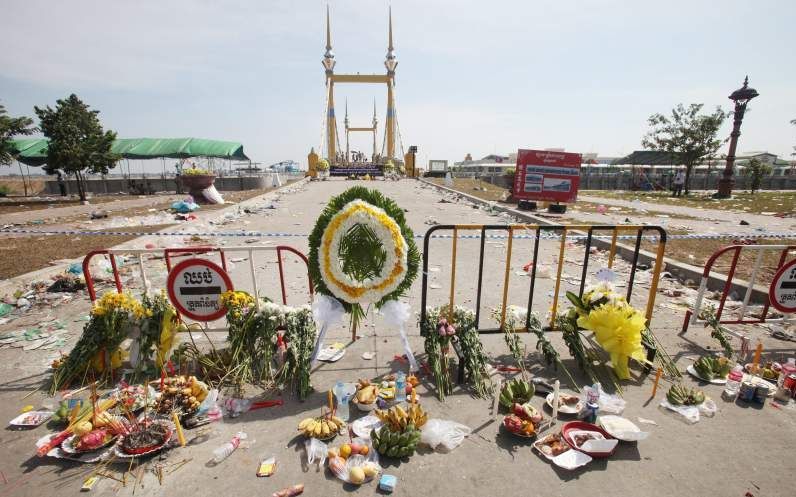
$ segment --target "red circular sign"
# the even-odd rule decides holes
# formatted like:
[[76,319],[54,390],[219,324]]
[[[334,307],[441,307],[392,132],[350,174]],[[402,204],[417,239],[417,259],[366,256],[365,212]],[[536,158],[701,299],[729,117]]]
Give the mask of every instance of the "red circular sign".
[[226,310],[221,303],[221,296],[224,292],[233,290],[232,282],[225,270],[213,262],[203,259],[194,258],[185,260],[176,265],[169,273],[167,281],[167,289],[170,300],[177,310],[182,314],[197,321],[208,322],[225,316]]
[[795,259],[779,268],[773,279],[769,291],[769,297],[771,305],[781,312],[788,313],[792,313],[796,312],[796,259]]

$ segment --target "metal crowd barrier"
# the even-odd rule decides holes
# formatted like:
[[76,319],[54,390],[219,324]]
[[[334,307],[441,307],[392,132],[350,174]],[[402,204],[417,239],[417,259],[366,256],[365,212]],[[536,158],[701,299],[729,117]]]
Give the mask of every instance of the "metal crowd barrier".
[[[310,299],[313,294],[313,283],[308,271],[308,258],[298,250],[289,246],[281,245],[279,246],[268,246],[194,247],[142,249],[106,249],[90,251],[84,258],[82,265],[89,297],[93,303],[96,299],[96,292],[90,266],[93,258],[100,255],[105,255],[109,259],[116,291],[122,294],[123,288],[116,257],[122,255],[129,255],[135,257],[144,289],[148,288],[149,284],[144,264],[144,255],[149,254],[162,255],[165,261],[167,270],[171,270],[173,258],[188,255],[219,254],[222,268],[227,271],[227,253],[248,253],[249,271],[257,309],[260,307],[260,293],[257,282],[257,270],[254,261],[254,254],[260,252],[276,252],[282,300],[285,306],[288,302],[288,297],[283,264],[283,252],[292,253],[302,260],[307,268],[307,277]],[[211,331],[223,331],[221,330],[207,330]]]
[[[550,319],[547,330],[555,330],[555,320],[561,288],[561,280],[567,244],[567,234],[578,231],[585,231],[583,265],[578,293],[582,298],[589,269],[590,251],[595,233],[610,232],[611,240],[608,258],[608,269],[613,267],[617,249],[617,238],[620,233],[636,233],[634,251],[630,259],[631,265],[625,298],[630,302],[633,295],[635,277],[642,240],[647,232],[654,232],[657,236],[656,256],[653,267],[649,293],[645,306],[645,314],[648,325],[653,315],[655,298],[662,268],[667,235],[665,229],[659,226],[635,225],[527,225],[523,224],[501,225],[485,225],[464,224],[460,225],[437,225],[430,228],[424,237],[421,306],[421,322],[425,321],[427,313],[430,240],[435,233],[442,231],[452,231],[452,235],[450,289],[448,303],[453,310],[456,300],[456,282],[457,244],[460,231],[480,231],[480,245],[476,294],[475,323],[479,333],[500,333],[505,327],[514,233],[533,231],[532,265],[527,300],[528,313],[524,327],[515,331],[527,332],[530,327],[531,313],[534,304],[540,239],[548,232],[559,236],[558,260]],[[481,327],[481,308],[485,245],[488,233],[494,231],[505,231],[507,243],[503,280],[500,324],[498,328]],[[648,348],[648,359],[654,359],[655,350]],[[460,368],[458,381],[462,381],[463,370]]]
[[[711,256],[705,264],[693,310],[687,310],[683,324],[682,330],[684,334],[691,324],[705,324],[704,320],[700,318],[702,312],[704,298],[713,265],[724,255],[732,252],[732,258],[716,313],[716,318],[720,324],[757,324],[771,322],[782,322],[788,319],[787,315],[781,318],[768,318],[770,303],[768,296],[764,301],[762,311],[759,317],[745,315],[755,286],[758,280],[763,263],[764,254],[767,252],[780,253],[776,269],[780,268],[788,262],[788,252],[796,252],[796,245],[764,245],[735,244],[720,249]],[[733,281],[742,252],[756,252],[755,260],[749,280],[745,283],[746,289],[741,307],[735,315],[727,316],[724,310],[726,302],[733,285]],[[732,334],[742,339],[747,338],[731,330]],[[766,286],[770,286],[770,280]]]

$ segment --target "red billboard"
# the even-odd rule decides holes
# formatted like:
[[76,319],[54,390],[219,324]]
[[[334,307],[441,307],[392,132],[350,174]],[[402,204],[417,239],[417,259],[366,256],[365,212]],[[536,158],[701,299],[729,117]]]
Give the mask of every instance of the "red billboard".
[[513,196],[518,199],[537,200],[557,202],[572,202],[576,200],[580,177],[581,155],[574,153],[518,149],[516,168],[513,189]]

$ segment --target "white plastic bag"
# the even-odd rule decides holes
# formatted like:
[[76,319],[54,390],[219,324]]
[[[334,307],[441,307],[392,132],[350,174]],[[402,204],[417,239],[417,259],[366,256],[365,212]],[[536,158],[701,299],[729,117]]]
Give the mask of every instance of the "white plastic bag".
[[691,424],[697,423],[700,419],[700,413],[708,417],[713,417],[717,410],[717,406],[714,401],[710,399],[706,399],[703,403],[696,406],[677,406],[673,405],[666,400],[663,400],[660,404],[661,407],[668,409],[682,416],[683,420]]
[[205,189],[201,192],[204,197],[212,204],[223,204],[225,203],[223,198],[217,190],[214,185],[212,185]]
[[467,436],[471,433],[471,429],[465,425],[450,420],[434,419],[429,419],[425,425],[421,428],[421,442],[430,446],[435,450],[441,445],[445,451],[451,451],[460,445]]
[[312,464],[317,461],[318,465],[323,465],[326,459],[328,451],[328,447],[327,444],[313,437],[305,441],[305,449],[306,451],[308,464]]

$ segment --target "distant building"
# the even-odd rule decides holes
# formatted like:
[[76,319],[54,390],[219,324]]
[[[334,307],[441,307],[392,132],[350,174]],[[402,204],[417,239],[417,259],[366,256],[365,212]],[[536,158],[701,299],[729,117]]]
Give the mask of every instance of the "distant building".
[[429,171],[443,171],[443,172],[448,170],[448,160],[436,160],[428,159],[428,165]]

